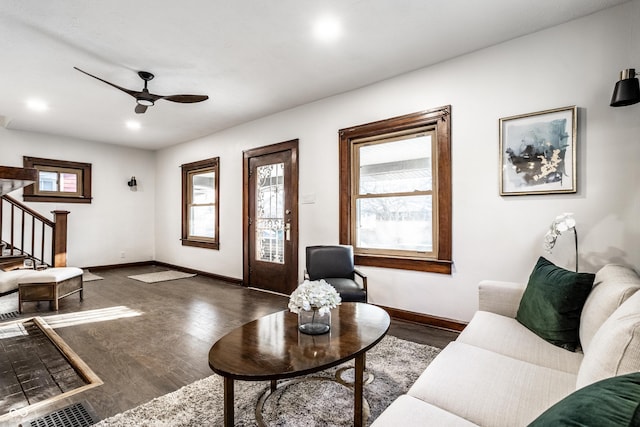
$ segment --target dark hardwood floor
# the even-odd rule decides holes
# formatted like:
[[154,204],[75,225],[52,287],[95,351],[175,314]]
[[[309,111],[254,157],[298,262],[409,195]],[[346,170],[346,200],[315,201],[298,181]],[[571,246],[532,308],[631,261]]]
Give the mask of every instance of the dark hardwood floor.
[[[25,303],[22,318],[42,316],[76,353],[88,364],[105,384],[50,404],[39,410],[30,411],[27,416],[9,424],[14,426],[77,402],[87,402],[98,418],[103,419],[141,404],[212,374],[207,361],[208,351],[215,341],[234,328],[262,316],[287,308],[288,298],[272,294],[253,290],[202,276],[149,284],[129,279],[130,275],[166,270],[164,267],[142,266],[95,271],[105,279],[85,283],[84,301],[79,301],[77,294],[60,300],[59,313],[49,311],[48,304]],[[394,320],[388,333],[401,338],[442,348],[457,337],[457,333]],[[0,298],[0,313],[17,310],[17,293]]]

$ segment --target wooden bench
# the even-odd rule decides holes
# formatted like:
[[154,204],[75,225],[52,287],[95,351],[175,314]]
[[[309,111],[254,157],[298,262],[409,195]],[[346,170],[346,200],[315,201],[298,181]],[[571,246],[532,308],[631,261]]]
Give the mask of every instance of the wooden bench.
[[24,302],[32,302],[49,301],[50,307],[57,311],[58,309],[58,303],[60,299],[75,293],[79,293],[80,300],[83,300],[83,286],[82,269],[75,267],[61,267],[37,271],[31,273],[18,278],[19,309],[19,313],[22,313],[22,307]]

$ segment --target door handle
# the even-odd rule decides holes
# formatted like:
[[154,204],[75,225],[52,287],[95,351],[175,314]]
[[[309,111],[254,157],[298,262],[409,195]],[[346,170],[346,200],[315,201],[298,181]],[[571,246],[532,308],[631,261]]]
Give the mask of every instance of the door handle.
[[291,239],[291,225],[288,221],[285,225],[285,237],[287,241],[290,241]]

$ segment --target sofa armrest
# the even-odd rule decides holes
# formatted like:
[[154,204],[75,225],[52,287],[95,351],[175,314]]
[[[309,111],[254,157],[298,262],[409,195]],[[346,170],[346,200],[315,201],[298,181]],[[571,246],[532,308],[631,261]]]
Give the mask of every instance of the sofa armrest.
[[491,312],[513,318],[515,318],[517,313],[522,296],[527,285],[519,283],[488,280],[484,280],[479,283],[479,310]]

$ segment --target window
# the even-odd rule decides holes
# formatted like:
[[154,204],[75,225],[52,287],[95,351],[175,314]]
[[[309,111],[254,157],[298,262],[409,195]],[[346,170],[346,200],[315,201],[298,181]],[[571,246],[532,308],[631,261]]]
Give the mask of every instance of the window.
[[25,201],[42,202],[91,203],[91,164],[59,160],[29,157],[25,156],[23,162],[25,168],[35,168],[37,172],[37,179],[34,184],[24,189],[23,196]]
[[450,106],[340,130],[340,243],[353,245],[356,264],[372,266],[444,273],[451,274],[451,194],[450,114]]
[[214,249],[219,249],[218,229],[219,223],[219,199],[218,195],[219,181],[219,157],[182,165],[182,202],[183,206],[182,223],[182,244],[186,246],[193,246]]

